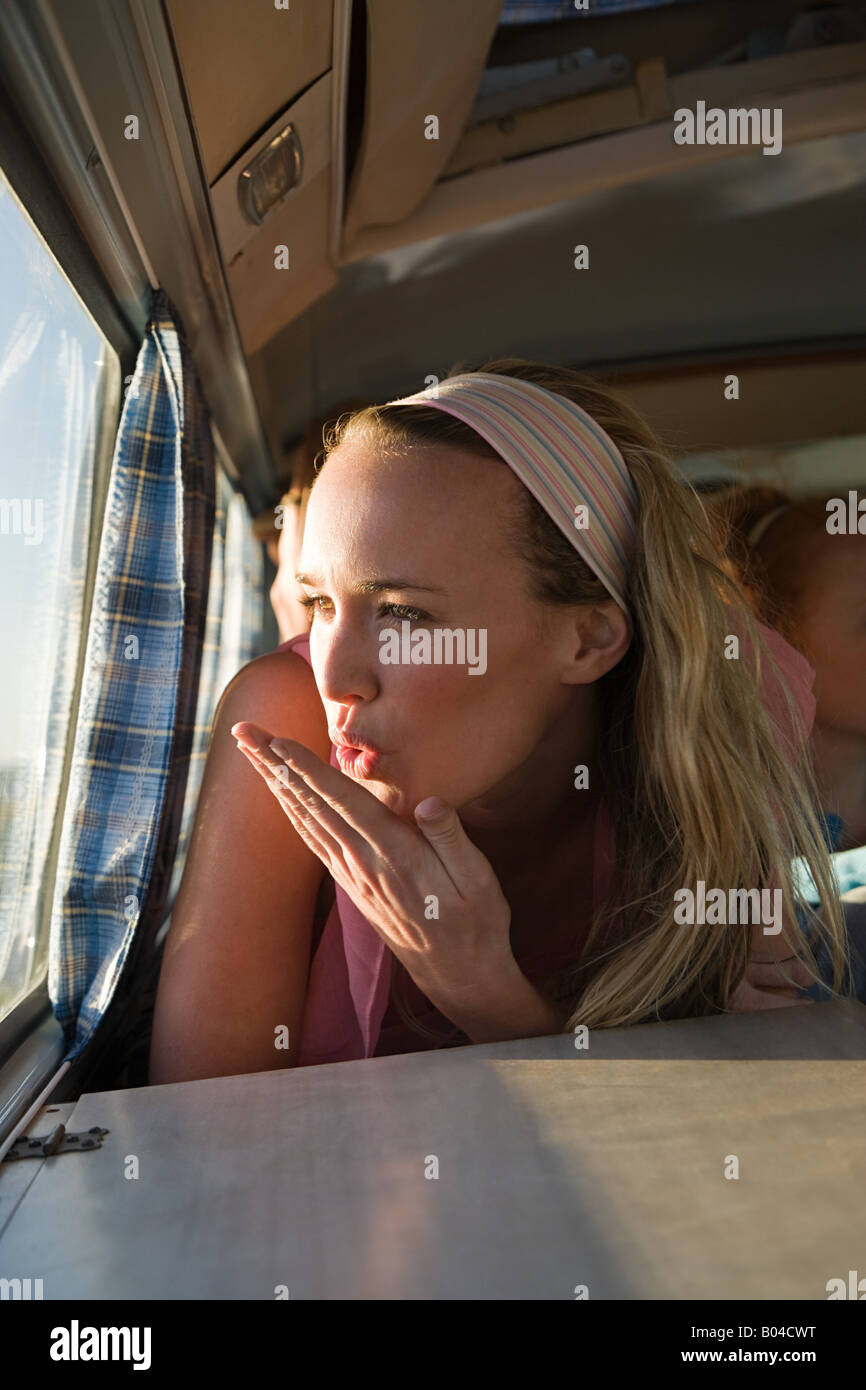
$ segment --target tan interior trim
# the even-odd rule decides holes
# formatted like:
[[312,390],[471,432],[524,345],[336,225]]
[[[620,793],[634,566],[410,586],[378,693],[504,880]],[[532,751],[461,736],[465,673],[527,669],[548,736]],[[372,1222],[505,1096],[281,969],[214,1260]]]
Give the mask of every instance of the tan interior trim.
[[329,70],[279,119],[279,128],[289,121],[297,131],[304,152],[302,180],[257,228],[243,222],[237,209],[237,175],[246,162],[246,156],[233,167],[212,191],[214,215],[226,261],[226,273],[245,354],[250,355],[337,283],[337,274],[328,255],[333,190],[330,139],[330,118],[332,107],[332,75]]
[[[866,345],[798,356],[789,353],[758,356],[730,354],[709,364],[592,372],[633,404],[646,418],[672,452],[697,452],[793,444],[849,435],[866,435]],[[724,381],[732,373],[739,378],[739,400],[725,400]]]
[[[679,146],[673,142],[671,122],[665,121],[476,171],[438,182],[417,212],[395,227],[370,228],[358,234],[344,253],[344,262],[354,262],[402,246],[454,233],[526,211],[568,201],[576,197],[730,159],[764,157],[751,146]],[[785,95],[776,102],[783,110],[784,141],[789,145],[866,128],[866,78]]]
[[331,142],[331,200],[328,251],[329,259],[335,266],[338,262],[342,234],[345,200],[346,129],[352,7],[353,0],[334,0],[332,74]]
[[[501,0],[437,0],[434,5],[402,0],[367,0],[367,73],[364,123],[356,168],[351,176],[343,243],[349,245],[362,227],[402,221],[412,213],[438,178],[460,138],[476,93],[502,9]],[[425,125],[431,115],[438,118],[438,138],[428,138]]]
[[257,4],[248,0],[163,0],[175,37],[208,184],[215,182],[262,128],[272,122],[301,92],[328,70],[332,52],[332,5],[324,0],[294,0],[287,9],[277,9],[272,0]]
[[[264,233],[271,235],[280,209],[294,204],[299,208],[305,203],[300,194],[320,174],[331,167],[332,74],[328,73],[309,89],[261,135],[210,189],[210,197],[224,263],[229,270],[246,246]],[[241,209],[238,192],[241,176],[261,150],[265,149],[277,135],[291,125],[302,153],[302,170],[299,182],[274,209],[269,212],[260,226],[251,223]],[[272,242],[286,239],[272,236]]]

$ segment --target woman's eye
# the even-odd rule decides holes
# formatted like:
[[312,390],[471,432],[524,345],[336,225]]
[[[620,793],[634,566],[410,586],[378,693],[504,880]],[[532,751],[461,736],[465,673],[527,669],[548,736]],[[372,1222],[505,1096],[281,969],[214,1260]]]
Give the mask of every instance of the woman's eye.
[[384,604],[380,610],[380,614],[388,613],[392,616],[399,619],[417,622],[425,621],[429,621],[429,615],[409,606],[397,604]]
[[[430,616],[420,610],[404,605],[394,603],[382,604],[377,612],[379,617],[388,616],[401,620],[417,622],[430,621]],[[322,613],[329,611],[319,605],[331,603],[323,595],[310,595],[299,600],[302,606],[308,610],[309,621],[312,622],[316,613]]]
[[308,621],[312,623],[315,613],[324,611],[318,606],[322,602],[328,602],[320,595],[311,595],[303,598],[299,600],[300,604],[307,610],[308,616]]

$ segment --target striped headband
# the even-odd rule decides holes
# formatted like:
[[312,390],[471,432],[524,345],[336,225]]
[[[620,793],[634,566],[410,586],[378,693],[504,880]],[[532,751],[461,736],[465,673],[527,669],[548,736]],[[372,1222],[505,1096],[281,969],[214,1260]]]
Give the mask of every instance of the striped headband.
[[604,585],[617,604],[630,616],[626,595],[635,539],[638,498],[621,453],[609,435],[582,409],[566,397],[519,378],[498,374],[472,372],[444,379],[438,386],[389,403],[434,406],[460,419],[481,435],[513,470]]

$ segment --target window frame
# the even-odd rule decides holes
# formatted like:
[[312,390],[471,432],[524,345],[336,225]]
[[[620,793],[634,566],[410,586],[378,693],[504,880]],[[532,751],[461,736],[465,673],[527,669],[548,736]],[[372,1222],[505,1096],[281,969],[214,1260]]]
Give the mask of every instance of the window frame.
[[[88,553],[83,600],[83,621],[56,816],[44,871],[47,878],[55,880],[82,683],[89,615],[93,601],[99,548],[116,434],[122,409],[124,377],[133,371],[137,354],[137,342],[132,329],[116,305],[100,269],[80,229],[60,195],[37,148],[18,119],[5,92],[0,89],[0,170],[91,318],[117,356],[120,373],[119,389],[104,401],[93,465]],[[32,1090],[32,1083],[47,1078],[47,1072],[64,1049],[61,1029],[52,1016],[46,974],[0,1022],[0,1139],[17,1119]],[[8,1077],[17,1052],[40,1031],[45,1035],[45,1067],[28,1058],[19,1079]],[[38,935],[50,929],[51,895],[46,893],[42,914],[33,927]]]
[[[268,502],[272,491],[272,461],[230,300],[173,37],[165,6],[137,0],[81,0],[72,13],[60,0],[9,0],[0,7],[0,105],[4,172],[59,264],[120,360],[122,378],[131,373],[148,317],[151,288],[165,287],[186,321],[193,353],[216,433],[221,426],[231,464],[228,470],[253,514]],[[5,1049],[16,1029],[0,1030],[0,1144],[7,1126],[7,1073],[14,1067],[16,1078],[39,1043],[54,1056],[51,1027],[61,1034],[49,1006],[49,1016],[35,1025],[4,1068]],[[115,119],[118,110],[139,112],[155,143],[145,177],[130,177]],[[90,612],[110,465],[110,451],[104,475],[94,476],[91,547],[85,612]],[[97,1050],[93,1044],[56,1079],[51,1100],[78,1096]],[[31,1019],[40,1005],[36,989],[8,1016]],[[31,1100],[39,1089],[31,1066]],[[80,702],[80,680],[76,687],[73,721]],[[61,799],[57,821],[61,825],[66,803]],[[68,770],[60,792],[63,799],[68,791]]]

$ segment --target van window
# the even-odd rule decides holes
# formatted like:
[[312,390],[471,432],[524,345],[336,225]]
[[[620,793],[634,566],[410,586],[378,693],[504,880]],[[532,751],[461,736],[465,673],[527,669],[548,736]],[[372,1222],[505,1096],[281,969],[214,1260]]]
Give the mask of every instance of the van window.
[[57,834],[67,774],[85,627],[95,483],[104,486],[96,470],[107,411],[116,412],[120,368],[117,356],[95,324],[5,178],[0,173],[0,654],[0,1020],[46,978]]
[[[197,710],[181,824],[168,895],[168,906],[173,906],[183,874],[217,705],[226,686],[241,667],[268,649],[263,628],[264,594],[264,547],[253,538],[252,519],[246,502],[229,480],[223,467],[217,464],[215,514],[205,635],[202,649]],[[170,924],[166,918],[157,936],[157,945],[164,939]]]

